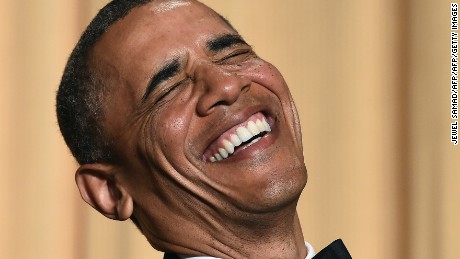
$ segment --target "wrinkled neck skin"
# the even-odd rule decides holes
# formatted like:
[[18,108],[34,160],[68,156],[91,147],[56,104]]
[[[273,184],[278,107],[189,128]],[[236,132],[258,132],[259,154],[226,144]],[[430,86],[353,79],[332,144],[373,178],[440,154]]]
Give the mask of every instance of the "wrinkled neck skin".
[[217,212],[201,210],[201,215],[195,215],[190,212],[183,217],[168,218],[168,222],[159,227],[152,223],[160,219],[142,214],[141,219],[142,231],[153,247],[159,250],[184,255],[197,256],[202,255],[213,256],[219,258],[305,258],[307,253],[299,220],[296,210],[297,200],[293,203],[279,211],[251,215],[247,214],[242,216],[241,220],[227,219],[223,222]]

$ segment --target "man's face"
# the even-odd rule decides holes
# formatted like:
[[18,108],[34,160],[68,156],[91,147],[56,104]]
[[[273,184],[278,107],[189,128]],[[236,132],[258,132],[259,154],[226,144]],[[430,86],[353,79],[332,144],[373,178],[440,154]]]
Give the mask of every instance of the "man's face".
[[201,214],[212,214],[214,218],[238,219],[242,215],[274,211],[295,204],[306,182],[307,176],[303,160],[299,125],[293,102],[285,82],[277,69],[257,56],[235,31],[210,9],[196,2],[182,1],[156,2],[135,9],[123,19],[114,24],[95,46],[93,62],[107,79],[110,89],[105,109],[107,134],[115,141],[115,149],[120,158],[117,162],[123,183],[134,200],[136,210],[159,220],[170,215],[187,215],[189,219]]

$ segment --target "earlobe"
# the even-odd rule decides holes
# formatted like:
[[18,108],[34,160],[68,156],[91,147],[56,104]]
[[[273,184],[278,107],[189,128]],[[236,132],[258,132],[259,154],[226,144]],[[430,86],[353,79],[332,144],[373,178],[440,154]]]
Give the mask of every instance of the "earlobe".
[[118,220],[126,220],[130,218],[133,212],[133,202],[131,196],[126,194],[122,194],[121,197],[118,202],[117,207]]
[[76,182],[83,200],[97,210],[106,217],[117,220],[125,220],[129,218],[133,212],[133,203],[132,198],[120,184],[116,180],[114,167],[110,165],[100,164],[86,164],[79,167],[75,175]]

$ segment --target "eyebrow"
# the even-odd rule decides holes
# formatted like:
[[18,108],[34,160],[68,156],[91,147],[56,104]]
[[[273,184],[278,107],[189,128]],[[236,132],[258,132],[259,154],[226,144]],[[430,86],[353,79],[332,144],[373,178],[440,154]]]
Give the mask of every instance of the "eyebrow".
[[236,34],[226,34],[210,40],[206,44],[208,49],[213,52],[217,52],[235,45],[242,44],[250,46],[243,39],[240,35]]
[[161,83],[174,76],[179,72],[180,64],[177,57],[171,61],[162,66],[159,70],[152,78],[149,82],[145,92],[142,98],[142,102],[144,102],[158,85]]

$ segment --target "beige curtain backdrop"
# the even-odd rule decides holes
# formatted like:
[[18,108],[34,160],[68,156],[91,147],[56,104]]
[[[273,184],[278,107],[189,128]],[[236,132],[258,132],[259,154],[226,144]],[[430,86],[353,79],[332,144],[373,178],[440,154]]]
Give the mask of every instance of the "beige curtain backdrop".
[[[283,73],[296,100],[302,121],[305,159],[309,170],[309,181],[299,203],[299,211],[305,237],[318,251],[336,238],[344,240],[354,258],[377,259],[391,258],[410,259],[434,258],[453,259],[458,258],[460,223],[460,190],[456,187],[460,182],[460,146],[453,146],[450,141],[450,1],[442,0],[291,0],[247,0],[215,1],[207,0],[208,4],[230,19],[261,56],[275,64]],[[59,133],[54,112],[54,97],[66,59],[85,26],[107,0],[0,0],[0,258],[37,259],[124,259],[128,258],[145,259],[161,258],[162,254],[153,250],[131,223],[110,221],[90,208],[80,199],[73,177],[76,166]]]

